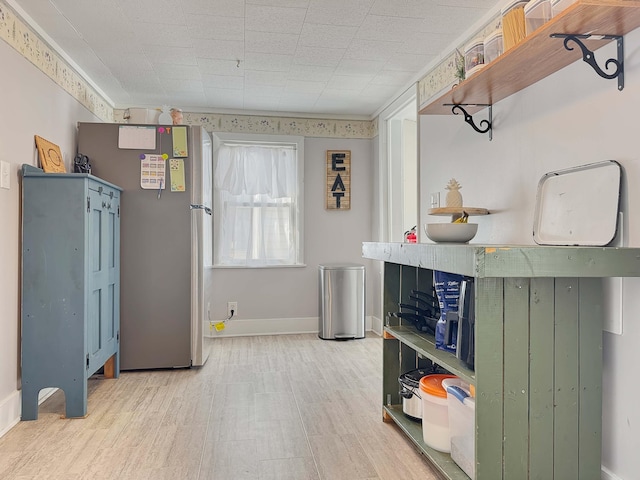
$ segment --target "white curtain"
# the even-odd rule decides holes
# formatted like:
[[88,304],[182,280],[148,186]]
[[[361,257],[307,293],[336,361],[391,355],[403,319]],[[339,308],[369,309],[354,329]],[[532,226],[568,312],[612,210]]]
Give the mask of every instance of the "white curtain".
[[297,157],[295,147],[235,145],[221,145],[217,156],[214,175],[215,194],[214,209],[219,218],[216,247],[216,263],[220,265],[251,266],[297,264],[297,198],[298,192]]

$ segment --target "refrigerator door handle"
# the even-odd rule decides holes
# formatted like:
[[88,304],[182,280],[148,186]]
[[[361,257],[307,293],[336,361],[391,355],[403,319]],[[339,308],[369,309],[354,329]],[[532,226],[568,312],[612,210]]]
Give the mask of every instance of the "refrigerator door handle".
[[191,210],[196,209],[203,209],[207,215],[212,215],[212,211],[211,208],[201,204],[190,204],[190,208]]

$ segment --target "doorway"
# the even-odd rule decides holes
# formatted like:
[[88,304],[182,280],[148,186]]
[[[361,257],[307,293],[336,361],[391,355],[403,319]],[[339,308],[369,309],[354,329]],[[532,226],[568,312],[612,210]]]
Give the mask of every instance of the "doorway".
[[407,232],[417,226],[419,217],[418,180],[417,108],[415,95],[386,121],[388,144],[387,153],[388,157],[389,201],[387,205],[388,237],[391,242],[403,242]]

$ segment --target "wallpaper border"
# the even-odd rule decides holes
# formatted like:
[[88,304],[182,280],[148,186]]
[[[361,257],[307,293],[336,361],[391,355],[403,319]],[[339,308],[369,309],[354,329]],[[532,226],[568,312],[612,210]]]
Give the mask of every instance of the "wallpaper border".
[[0,1],[0,38],[3,40],[89,110],[102,120],[109,122],[113,121],[113,109],[105,99],[74,69],[48,44],[8,5],[4,1]]
[[[374,138],[377,134],[378,118],[371,120],[345,120],[304,118],[280,116],[264,116],[236,114],[195,113],[183,111],[183,123],[189,125],[200,125],[209,131],[229,133],[243,133],[289,135],[296,135],[308,137],[347,138]],[[114,121],[118,123],[126,123],[125,116],[126,109],[115,109],[114,114]]]
[[[20,17],[4,0],[0,0],[0,38],[8,44],[100,119],[106,122],[125,123],[124,109],[116,109],[100,94]],[[201,125],[212,131],[243,133],[295,135],[313,137],[344,138],[373,138],[378,135],[378,117],[371,120],[350,120],[303,118],[280,116],[203,113],[184,111],[184,123],[190,125]],[[455,84],[455,52],[451,52],[444,60],[434,67],[418,81],[418,103],[420,107],[437,94],[450,88]],[[490,21],[477,33],[487,35],[501,26],[501,18],[497,17]]]

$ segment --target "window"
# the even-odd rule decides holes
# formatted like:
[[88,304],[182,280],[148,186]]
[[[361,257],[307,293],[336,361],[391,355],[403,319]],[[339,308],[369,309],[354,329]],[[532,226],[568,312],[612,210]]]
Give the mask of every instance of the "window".
[[214,264],[218,266],[253,267],[292,266],[303,264],[302,251],[302,215],[304,146],[302,137],[263,136],[232,134],[217,134],[214,161]]

